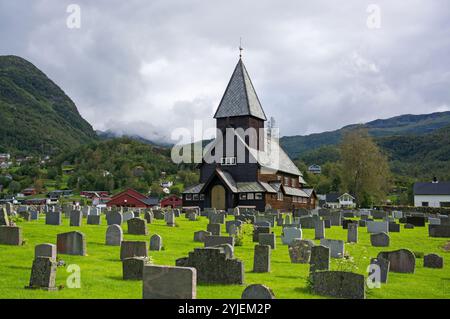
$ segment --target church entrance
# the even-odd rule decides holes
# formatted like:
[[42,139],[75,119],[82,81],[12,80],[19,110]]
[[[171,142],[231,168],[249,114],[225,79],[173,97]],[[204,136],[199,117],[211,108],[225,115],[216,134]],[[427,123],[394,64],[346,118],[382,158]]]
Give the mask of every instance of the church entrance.
[[225,210],[225,205],[226,193],[225,188],[221,185],[216,185],[212,188],[211,193],[211,207],[220,210]]

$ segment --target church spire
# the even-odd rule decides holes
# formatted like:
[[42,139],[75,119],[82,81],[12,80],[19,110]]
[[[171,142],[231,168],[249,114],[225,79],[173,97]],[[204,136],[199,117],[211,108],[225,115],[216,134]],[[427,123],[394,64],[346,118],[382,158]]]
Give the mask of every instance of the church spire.
[[240,57],[229,82],[218,108],[214,116],[215,119],[240,116],[252,116],[265,121],[267,119],[261,105],[245,66],[241,58],[242,52],[242,48],[240,45]]

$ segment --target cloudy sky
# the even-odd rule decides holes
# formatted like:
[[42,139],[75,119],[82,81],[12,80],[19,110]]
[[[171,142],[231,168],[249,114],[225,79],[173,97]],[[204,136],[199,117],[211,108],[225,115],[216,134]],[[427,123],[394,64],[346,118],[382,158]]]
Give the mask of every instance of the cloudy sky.
[[[136,134],[155,140],[167,139],[174,127],[192,127],[193,120],[205,120],[205,126],[214,124],[211,120],[237,61],[240,36],[244,47],[243,58],[266,114],[275,118],[282,135],[301,135],[335,129],[345,125],[408,113],[417,114],[450,110],[450,2],[446,0],[425,1],[409,0],[364,1],[232,0],[223,1],[211,0],[126,0],[67,1],[57,0],[0,0],[0,55],[11,54],[22,56],[32,62],[60,86],[75,102],[82,116],[97,129]],[[69,28],[66,24],[74,11],[66,12],[69,4],[80,5],[81,28]]]

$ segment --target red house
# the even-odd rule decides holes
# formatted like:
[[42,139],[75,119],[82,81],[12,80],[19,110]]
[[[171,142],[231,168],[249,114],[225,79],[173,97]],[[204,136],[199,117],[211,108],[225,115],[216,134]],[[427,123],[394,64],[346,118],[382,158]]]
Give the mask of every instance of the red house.
[[179,197],[175,195],[171,195],[161,200],[160,205],[162,208],[167,207],[175,208],[183,206],[182,205],[182,198]]
[[27,188],[22,191],[22,195],[23,194],[26,196],[30,196],[35,195],[37,194],[36,189],[31,187],[32,188]]
[[107,202],[107,206],[116,206],[145,208],[149,208],[158,205],[158,198],[149,198],[133,189],[129,188],[115,195]]

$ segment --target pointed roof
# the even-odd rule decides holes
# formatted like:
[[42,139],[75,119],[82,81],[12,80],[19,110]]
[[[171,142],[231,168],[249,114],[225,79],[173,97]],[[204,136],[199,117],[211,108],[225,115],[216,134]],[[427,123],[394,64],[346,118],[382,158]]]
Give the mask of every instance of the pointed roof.
[[250,78],[241,58],[239,59],[217,110],[213,118],[221,118],[239,116],[253,116],[266,121],[267,119],[261,105]]

